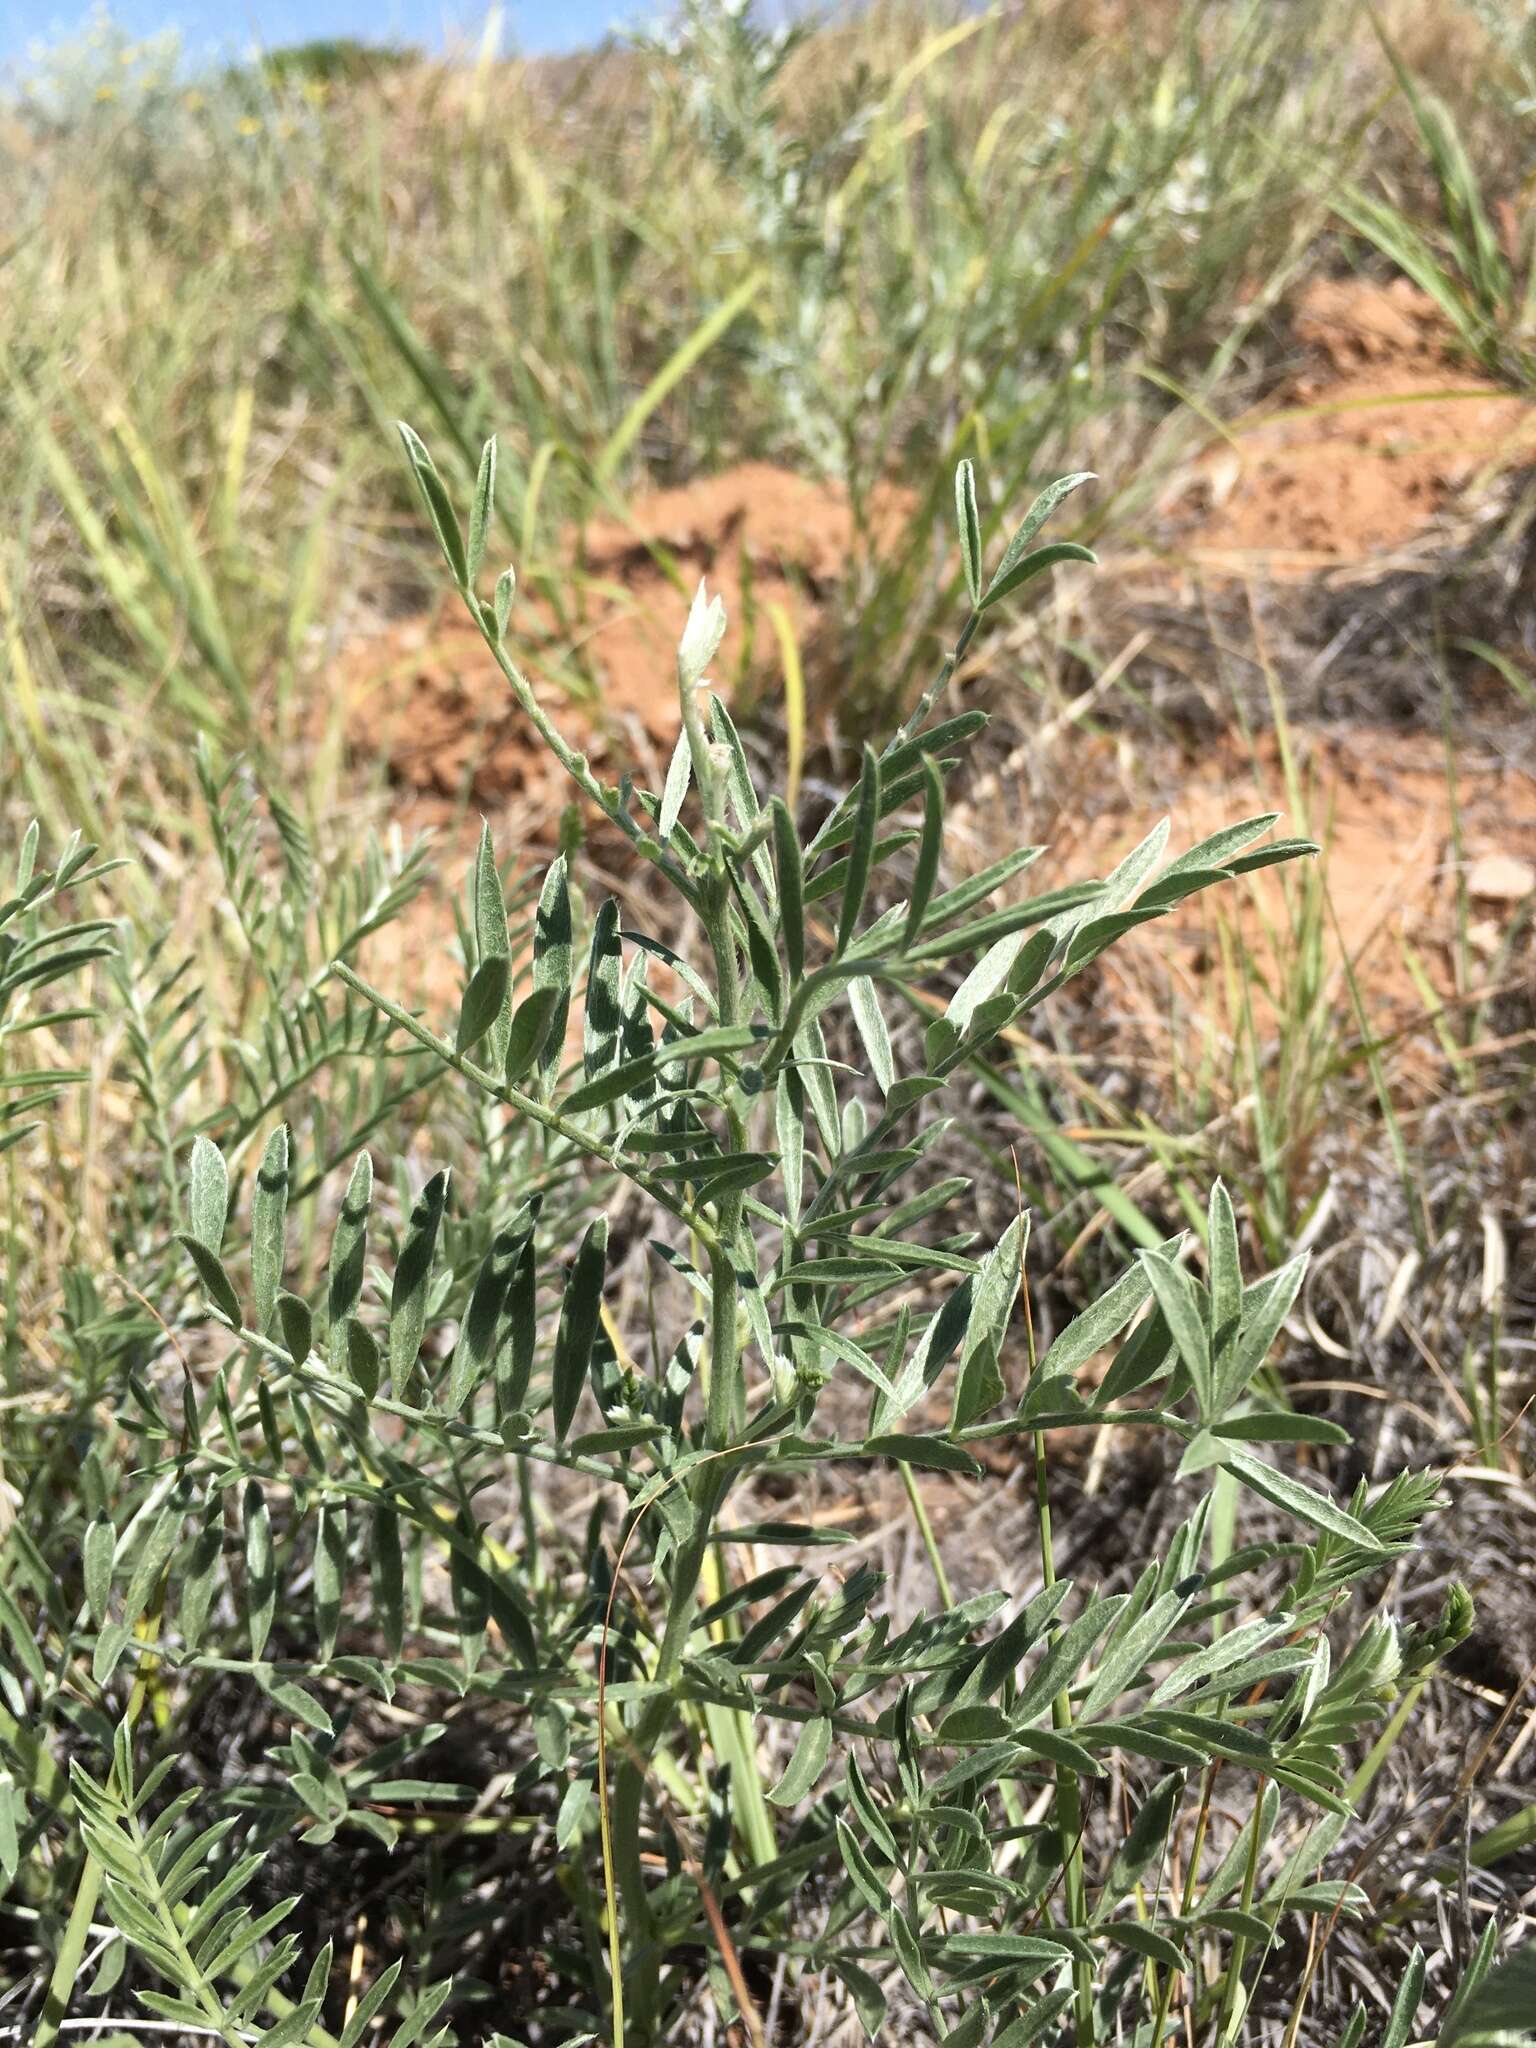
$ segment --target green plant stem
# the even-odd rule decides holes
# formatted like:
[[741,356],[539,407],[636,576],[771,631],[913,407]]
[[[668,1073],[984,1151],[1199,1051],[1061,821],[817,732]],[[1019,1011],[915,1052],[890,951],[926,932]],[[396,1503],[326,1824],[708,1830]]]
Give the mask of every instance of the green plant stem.
[[[776,1829],[766,1801],[755,1745],[754,1718],[750,1710],[705,1703],[701,1714],[715,1752],[730,1762],[732,1804],[738,1829],[750,1856],[749,1868],[772,1863],[777,1853]],[[706,1557],[701,1583],[705,1601],[713,1601],[726,1590],[727,1581],[718,1553],[712,1549]],[[712,1624],[711,1637],[723,1645],[739,1639],[741,1627],[734,1615]]]
[[669,1684],[676,1678],[691,1629],[696,1593],[709,1543],[710,1525],[701,1515],[686,1541],[677,1548],[670,1586],[668,1611],[656,1668],[657,1682]]
[[955,1603],[952,1589],[933,1528],[910,1465],[903,1462],[899,1467],[901,1477],[937,1587],[941,1603],[946,1612],[952,1609]]
[[[742,1376],[736,1241],[741,1225],[742,1194],[735,1191],[719,1200],[715,1236],[709,1247],[711,1271],[710,1368],[705,1440],[712,1451],[728,1445],[739,1408]],[[718,835],[723,825],[723,793],[716,782],[710,789],[716,863],[702,907],[715,969],[717,1011],[721,1028],[734,1028],[742,1021],[740,972],[730,913],[729,883]],[[728,1155],[744,1150],[746,1134],[739,1111],[728,1105],[724,1149]],[[707,1467],[700,1475],[701,1520],[705,1494],[716,1507],[721,1489],[720,1476]]]
[[[1220,1765],[1214,1762],[1207,1766],[1195,1833],[1185,1873],[1180,1913],[1187,1918],[1192,1910],[1210,1817],[1212,1796]],[[1170,1967],[1162,1978],[1150,2041],[1152,2048],[1159,2048],[1168,2019],[1175,1986],[1182,1974]],[[1255,1807],[1253,1825],[1257,1836],[1259,1808]]]
[[[720,1201],[717,1233],[710,1251],[710,1347],[705,1429],[708,1448],[723,1451],[731,1442],[741,1380],[739,1292],[734,1245],[741,1221],[741,1196],[735,1193]],[[695,1525],[674,1554],[666,1618],[656,1669],[657,1681],[670,1685],[677,1676],[687,1644],[714,1521],[727,1481],[707,1464],[699,1471],[692,1493]],[[724,875],[713,876],[704,907],[706,928],[715,959],[718,1010],[722,1027],[739,1021],[740,982]],[[633,1740],[640,1758],[646,1758],[673,1716],[672,1701],[665,1699],[643,1715]],[[729,1114],[726,1150],[740,1151],[745,1136],[735,1112]]]
[[621,1174],[689,1228],[712,1255],[721,1241],[714,1224],[693,1206],[648,1174],[643,1168],[577,1122],[512,1085],[499,1080],[458,1052],[449,1042],[368,983],[343,961],[333,961],[329,972],[457,1072],[515,1111],[569,1142],[577,1151],[606,1165]]
[[[701,1234],[710,1259],[710,1355],[705,1430],[708,1449],[719,1452],[729,1447],[740,1401],[742,1371],[736,1246],[743,1200],[736,1192],[720,1200],[715,1228]],[[611,1817],[606,1799],[600,1797],[605,1865],[617,1873],[628,1920],[647,1942],[655,1938],[638,1850],[645,1767],[662,1735],[675,1719],[675,1702],[669,1697],[653,1702],[640,1716],[616,1779]],[[692,1489],[694,1520],[689,1536],[675,1549],[666,1617],[654,1676],[670,1687],[680,1670],[692,1624],[712,1529],[729,1479],[705,1464]],[[730,920],[729,885],[721,854],[705,885],[700,906],[715,963],[718,1019],[723,1027],[736,1024],[741,1014],[740,972]],[[610,1903],[610,1959],[613,2048],[623,2048],[626,2024],[618,1918]],[[644,2032],[651,2026],[658,1969],[640,1973],[634,2017]],[[739,1153],[746,1135],[738,1112],[728,1111],[725,1150]],[[724,798],[717,783],[704,784],[713,826],[719,827]]]
[[1369,1789],[1413,1714],[1432,1673],[1426,1672],[1409,1684],[1385,1727],[1377,1738],[1364,1760],[1348,1782],[1345,1795],[1352,1807],[1357,1807]]
[[980,623],[980,610],[972,609],[959,635],[954,648],[945,658],[937,674],[916,705],[882,752],[882,759],[920,732],[965,654]]
[[[53,2048],[71,2001],[101,1889],[103,1870],[86,1846],[82,1835],[83,1862],[73,1905],[56,1958],[34,2040],[34,2048]],[[136,1722],[147,1696],[154,1665],[152,1656],[140,1663],[123,1715],[130,1730]],[[163,1579],[155,1594],[145,1632],[151,1645],[158,1636],[164,1588]],[[118,1786],[119,1796],[126,1800],[130,1788]]]
[[[706,1419],[706,1443],[710,1449],[722,1449],[730,1442],[738,1401],[741,1373],[739,1330],[739,1285],[734,1256],[728,1245],[714,1254],[711,1261],[710,1316],[710,1373]],[[721,1225],[734,1238],[739,1223],[740,1197],[734,1196],[721,1203]],[[718,1494],[719,1477],[707,1468],[699,1476],[702,1491]]]
[[[1233,2031],[1240,2023],[1244,2009],[1242,1977],[1248,1946],[1247,1938],[1240,1934],[1235,1936],[1222,1991],[1222,2000],[1215,2037],[1217,2045],[1233,2037]],[[1241,1896],[1242,1911],[1251,1914],[1256,1887],[1260,1842],[1258,1814],[1262,1810],[1266,1781],[1261,1774],[1256,1781],[1253,1831],[1251,1837]]]
[[[624,2048],[626,2025],[623,1978],[622,1934],[617,1903],[610,1886],[606,1902],[607,1938],[611,2010],[611,2036],[613,2048]],[[616,1867],[614,1818],[611,1809],[619,1799],[609,1800],[605,1771],[597,1793],[602,1854],[605,1872],[611,1872]],[[621,1768],[621,1793],[627,1777],[639,1779],[631,1764]],[[629,1860],[625,1857],[620,1884],[628,1884]]]
[[[1069,1926],[1081,1930],[1088,1918],[1082,1835],[1083,1817],[1078,1781],[1071,1771],[1058,1764],[1056,1768],[1056,1800],[1064,1873],[1064,1903]],[[1045,1435],[1038,1431],[1033,1434],[1037,1510],[1042,1574],[1046,1589],[1056,1585]],[[1096,2038],[1093,1996],[1093,1969],[1090,1962],[1073,1959],[1077,2048],[1089,2048]],[[1070,1698],[1065,1689],[1051,1703],[1053,1728],[1068,1733],[1072,1725]]]
[[625,810],[618,793],[604,786],[593,773],[585,755],[571,747],[540,704],[529,683],[508,654],[493,619],[472,591],[460,584],[460,594],[520,706],[547,747],[580,790],[629,837],[637,851],[675,876],[679,873],[659,843],[643,832]]
[[1494,1306],[1490,1312],[1485,1368],[1486,1413],[1487,1417],[1486,1446],[1482,1455],[1488,1466],[1498,1466],[1502,1438],[1499,1385],[1501,1318],[1498,1307]]
[[55,1957],[42,2011],[33,2039],[35,2048],[54,2048],[61,2024],[68,2012],[100,1892],[102,1872],[87,1850],[84,1855],[71,1912]]

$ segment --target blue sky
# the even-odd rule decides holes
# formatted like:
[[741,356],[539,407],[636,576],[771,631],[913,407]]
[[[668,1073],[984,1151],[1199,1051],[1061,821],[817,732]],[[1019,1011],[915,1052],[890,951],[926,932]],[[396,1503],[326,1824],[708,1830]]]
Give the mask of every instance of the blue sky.
[[[142,37],[173,26],[190,56],[242,51],[258,43],[268,47],[323,36],[353,35],[370,40],[402,39],[438,50],[454,33],[477,35],[487,9],[481,0],[114,0],[109,10],[115,23],[131,37]],[[528,51],[560,50],[597,40],[611,25],[654,11],[631,0],[510,0],[504,9],[510,41]],[[0,66],[24,65],[30,47],[39,40],[53,45],[81,31],[91,20],[90,0],[0,0]]]

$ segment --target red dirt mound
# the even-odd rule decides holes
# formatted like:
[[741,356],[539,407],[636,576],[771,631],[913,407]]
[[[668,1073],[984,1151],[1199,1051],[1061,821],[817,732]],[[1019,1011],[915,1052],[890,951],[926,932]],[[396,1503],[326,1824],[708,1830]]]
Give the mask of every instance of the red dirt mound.
[[1236,425],[1228,442],[1203,459],[1197,487],[1199,510],[1187,544],[1203,568],[1246,568],[1259,556],[1268,572],[1303,572],[1409,544],[1446,513],[1477,476],[1528,461],[1536,447],[1536,408],[1454,360],[1442,317],[1427,296],[1401,278],[1388,286],[1349,280],[1317,280],[1300,295],[1293,313],[1295,337],[1311,358],[1282,393],[1280,404]]
[[[1477,474],[1524,459],[1536,445],[1536,409],[1455,364],[1434,305],[1410,284],[1313,283],[1293,308],[1294,332],[1308,358],[1273,410],[1257,416],[1201,463],[1195,501],[1186,488],[1177,512],[1192,525],[1190,560],[1199,571],[1304,575],[1356,563],[1430,533]],[[561,617],[538,597],[518,599],[508,637],[513,654],[574,740],[658,789],[677,722],[673,677],[676,642],[700,577],[725,600],[730,627],[714,671],[724,690],[766,675],[780,662],[776,624],[806,643],[852,555],[898,531],[909,501],[890,491],[861,529],[843,493],[762,463],[638,500],[626,519],[598,522],[568,539]],[[548,843],[569,790],[530,734],[495,664],[466,618],[447,612],[406,622],[349,652],[340,671],[353,745],[387,764],[403,823],[436,823],[485,810],[504,849]],[[1417,966],[1446,997],[1457,991],[1453,936],[1457,872],[1439,744],[1368,728],[1297,736],[1314,772],[1314,826],[1332,818],[1329,884],[1344,948],[1362,966],[1373,1008],[1401,1017],[1423,1004]],[[1244,812],[1284,806],[1272,740],[1250,749],[1229,736],[1192,768],[1176,751],[1144,746],[1120,801],[1084,803],[1079,775],[1063,775],[1060,819],[1030,818],[1028,835],[1054,839],[1059,873],[1105,872],[1161,807],[1173,810],[1179,845]],[[1490,969],[1536,859],[1536,801],[1530,781],[1492,761],[1462,760],[1460,798],[1475,946]],[[1175,990],[1192,995],[1220,980],[1212,907],[1198,904],[1142,945],[1125,948],[1111,982],[1145,1020],[1165,1013]],[[997,833],[994,804],[976,805],[977,859],[988,857]],[[409,963],[431,985],[452,969],[446,953]],[[1269,922],[1282,907],[1273,876],[1256,881]],[[453,883],[469,856],[467,843],[443,862]],[[584,674],[591,681],[584,701],[569,695]],[[1337,971],[1328,1000],[1348,1001]]]
[[[1466,897],[1471,979],[1482,992],[1493,982],[1527,984],[1533,968],[1533,936],[1522,918],[1536,884],[1536,782],[1491,756],[1468,752],[1458,760],[1454,804],[1441,741],[1432,735],[1361,727],[1292,734],[1309,809],[1305,827],[1325,845],[1321,868],[1330,901],[1324,946],[1332,971],[1321,998],[1347,1020],[1352,1010],[1341,955],[1357,970],[1374,1030],[1402,1027],[1422,1015],[1426,998],[1415,968],[1444,1001],[1472,992],[1458,987],[1460,898]],[[1029,829],[1050,844],[1048,882],[1106,873],[1143,836],[1161,808],[1172,815],[1174,853],[1241,816],[1289,809],[1279,744],[1270,732],[1248,743],[1231,733],[1206,746],[1194,762],[1173,746],[1139,749],[1129,787],[1118,789],[1113,739],[1085,742],[1078,761],[1078,795],[1065,789],[1057,816],[1032,816]],[[1249,885],[1197,896],[1168,919],[1122,941],[1105,963],[1107,984],[1144,1027],[1190,1003],[1224,999],[1220,924],[1239,927],[1270,992],[1279,992],[1293,974],[1282,868],[1255,873]],[[994,856],[996,804],[983,801],[968,825],[957,819],[956,858],[978,867]],[[1095,810],[1080,797],[1085,786],[1114,795]],[[1259,988],[1264,1025],[1273,1025],[1276,1004]],[[1277,833],[1300,833],[1303,822],[1283,815]],[[1258,915],[1245,904],[1250,885],[1258,900]]]
[[[699,578],[727,605],[728,630],[713,672],[720,687],[733,688],[778,660],[776,617],[802,642],[816,630],[821,603],[862,543],[846,494],[766,464],[756,463],[636,501],[627,520],[596,523],[570,538],[570,588],[576,611],[561,621],[545,601],[519,597],[507,640],[514,658],[575,737],[597,754],[616,747],[651,781],[677,730],[674,653]],[[481,637],[461,613],[447,610],[410,620],[351,650],[342,667],[349,731],[358,750],[385,757],[392,781],[407,795],[483,805],[521,798],[552,821],[559,804],[546,804],[553,778]],[[908,500],[889,490],[871,510],[875,538],[900,524]],[[596,699],[568,701],[583,671],[596,683]]]

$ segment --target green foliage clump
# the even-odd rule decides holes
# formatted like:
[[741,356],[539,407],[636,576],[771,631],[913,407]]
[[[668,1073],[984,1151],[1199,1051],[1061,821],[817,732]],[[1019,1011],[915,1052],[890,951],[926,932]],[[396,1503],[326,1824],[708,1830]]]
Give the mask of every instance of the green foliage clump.
[[[36,2040],[50,2048],[77,1998],[129,1994],[155,2017],[237,2045],[500,2040],[510,1951],[528,2040],[660,2042],[701,1995],[760,2042],[764,1986],[826,1974],[874,2040],[896,2023],[959,2045],[1241,2037],[1254,1984],[1295,1918],[1358,1914],[1365,1896],[1331,1860],[1365,1785],[1351,1747],[1470,1625],[1458,1592],[1438,1629],[1412,1634],[1350,1605],[1351,1589],[1409,1551],[1438,1486],[1420,1474],[1339,1501],[1296,1470],[1296,1447],[1340,1445],[1344,1431],[1279,1403],[1264,1370],[1306,1265],[1245,1273],[1233,1204],[1217,1182],[1199,1234],[1146,1249],[1036,1357],[1024,1212],[987,1242],[947,1145],[955,1087],[973,1062],[1129,931],[1239,874],[1313,851],[1250,817],[1168,861],[1164,825],[1105,878],[1021,897],[1031,846],[956,884],[943,875],[947,790],[982,719],[939,711],[947,680],[990,611],[1080,547],[1038,537],[1081,474],[1044,491],[991,570],[970,464],[954,487],[969,616],[931,688],[846,792],[813,819],[760,792],[727,707],[703,688],[726,621],[701,587],[676,656],[683,730],[660,790],[604,783],[555,726],[506,651],[512,572],[479,596],[497,482],[487,445],[466,533],[423,443],[405,431],[407,457],[454,580],[536,732],[681,913],[645,931],[609,895],[591,908],[565,855],[511,899],[488,829],[471,878],[463,1001],[450,1035],[370,984],[350,955],[410,894],[414,872],[372,852],[323,893],[305,837],[276,805],[276,874],[263,874],[249,793],[202,762],[235,924],[270,1001],[263,1042],[224,1047],[233,1107],[191,1143],[174,1260],[150,1245],[126,1321],[83,1273],[67,1284],[58,1340],[68,1411],[29,1414],[16,1451],[28,1491],[0,1610],[0,1860],[40,1934]],[[1030,1590],[953,1598],[936,1548],[940,1609],[898,1622],[874,1569],[796,1507],[821,1467],[895,1468],[928,1534],[919,1474],[988,1480],[978,1450],[1014,1440],[1036,1476]],[[1058,1572],[1048,1485],[1052,1435],[1116,1428],[1166,1440],[1192,1504],[1175,1537],[1117,1588]],[[434,1898],[365,1986],[360,1932],[327,1924],[325,1858],[379,1856],[383,1888],[423,1832],[434,1839]],[[163,1111],[189,1061],[176,971],[122,959],[136,1086]],[[307,1136],[278,1112],[330,1068],[364,1073]],[[367,1145],[407,1098],[422,1103],[426,1164]],[[229,1768],[183,1766],[205,1726],[263,1731]],[[497,1769],[479,1786],[451,1777],[476,1728],[494,1734]],[[1248,1495],[1283,1533],[1234,1548],[1234,1503]],[[645,1310],[617,1315],[610,1277],[645,1265]]]
[[274,86],[317,84],[325,86],[350,84],[370,80],[395,69],[423,61],[421,52],[406,45],[366,43],[352,37],[318,38],[261,52],[256,65],[262,78]]

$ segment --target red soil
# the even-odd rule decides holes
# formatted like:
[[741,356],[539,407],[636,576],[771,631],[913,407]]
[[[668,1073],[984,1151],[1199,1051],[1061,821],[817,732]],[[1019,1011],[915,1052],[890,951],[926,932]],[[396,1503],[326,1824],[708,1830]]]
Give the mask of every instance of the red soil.
[[[562,628],[548,604],[520,597],[511,615],[508,648],[568,731],[596,755],[618,749],[653,787],[677,729],[675,648],[700,577],[726,605],[728,628],[713,674],[727,690],[778,665],[775,613],[801,644],[815,631],[822,603],[861,544],[844,494],[764,463],[751,463],[698,483],[639,499],[625,522],[604,521],[571,538],[571,587],[581,611]],[[383,758],[402,795],[486,805],[515,801],[552,819],[558,812],[555,773],[538,750],[496,664],[470,621],[456,608],[405,622],[353,649],[342,666],[351,733],[357,745]],[[892,489],[871,509],[876,539],[899,529],[909,500]],[[566,688],[573,650],[597,684],[597,702],[571,703]]]
[[[1504,958],[1504,938],[1536,885],[1536,781],[1492,757],[1469,751],[1457,761],[1454,803],[1441,741],[1432,735],[1359,727],[1292,733],[1308,814],[1290,817],[1284,768],[1275,734],[1263,733],[1250,744],[1229,734],[1191,760],[1172,747],[1139,750],[1133,786],[1092,818],[1066,794],[1058,817],[1031,817],[1028,830],[1052,846],[1038,886],[1105,873],[1142,838],[1157,814],[1151,787],[1172,819],[1171,854],[1244,816],[1278,810],[1277,836],[1306,834],[1323,843],[1327,901],[1323,940],[1329,975],[1321,999],[1354,1029],[1344,958],[1357,973],[1373,1032],[1412,1025],[1426,1008],[1415,965],[1442,1001],[1485,993],[1494,985],[1528,984],[1534,969],[1530,930]],[[1245,883],[1211,890],[1116,946],[1105,962],[1106,986],[1143,1027],[1225,998],[1220,929],[1240,935],[1261,975],[1256,998],[1261,1029],[1273,1024],[1297,969],[1284,895],[1293,867],[1260,870]],[[1112,743],[1087,741],[1080,765],[1084,786],[1116,787]],[[974,824],[977,867],[992,856],[997,833],[996,806],[986,806]],[[1469,946],[1460,945],[1463,892]]]
[[[1305,574],[1357,565],[1430,534],[1476,477],[1529,458],[1536,445],[1536,409],[1455,363],[1433,305],[1411,285],[1318,281],[1293,308],[1294,334],[1309,358],[1280,398],[1205,457],[1174,511],[1188,523],[1187,561],[1201,573]],[[520,597],[508,636],[513,654],[574,741],[659,789],[677,726],[673,657],[690,598],[701,576],[725,601],[729,625],[714,677],[727,690],[782,671],[774,617],[804,646],[853,554],[899,534],[910,500],[888,491],[861,534],[844,494],[761,462],[637,500],[627,520],[597,522],[569,540],[571,606],[562,624],[545,603]],[[1464,758],[1458,768],[1464,865],[1456,867],[1451,803],[1438,741],[1364,728],[1297,735],[1310,777],[1313,832],[1329,839],[1328,882],[1339,939],[1384,1013],[1404,1018],[1423,1004],[1404,949],[1410,947],[1442,995],[1456,994],[1457,872],[1471,897],[1474,960],[1491,965],[1536,857],[1536,785],[1491,759]],[[418,824],[489,814],[503,850],[549,843],[569,789],[532,739],[500,673],[468,619],[449,611],[408,621],[352,650],[340,668],[353,744],[386,763],[403,823]],[[1059,817],[1021,820],[1024,836],[1054,838],[1053,875],[1101,874],[1145,831],[1157,787],[1167,790],[1177,849],[1241,814],[1286,807],[1274,739],[1250,749],[1229,736],[1191,765],[1171,749],[1140,748],[1132,785],[1087,823],[1081,792],[1115,785],[1114,761],[1090,762],[1096,742],[1074,743]],[[1165,1014],[1176,993],[1202,994],[1220,960],[1214,923],[1239,901],[1227,890],[1118,950],[1111,981],[1143,1016]],[[446,1001],[457,976],[444,945],[399,963]],[[978,800],[969,829],[977,864],[996,853],[997,804]],[[1283,909],[1277,877],[1255,879],[1262,916],[1243,921],[1251,939]],[[597,689],[585,702],[569,699],[573,652]],[[952,857],[963,866],[971,857],[963,811],[956,814]],[[425,905],[411,931],[443,933],[444,910]],[[453,884],[469,859],[468,838],[443,860]],[[1349,1002],[1337,967],[1327,1000]]]
[[1326,566],[1407,544],[1452,509],[1461,493],[1480,476],[1530,459],[1536,448],[1536,409],[1453,359],[1439,313],[1425,295],[1401,278],[1387,287],[1359,281],[1317,280],[1301,294],[1293,313],[1294,333],[1310,359],[1273,405],[1234,427],[1231,439],[1203,459],[1197,489],[1203,504],[1189,544],[1203,567],[1250,566],[1257,556],[1268,571]]

